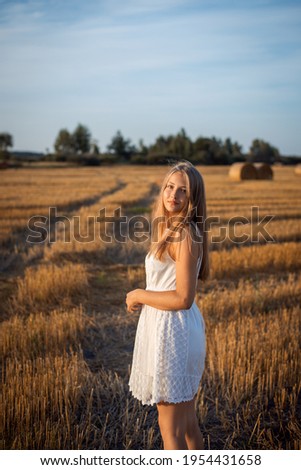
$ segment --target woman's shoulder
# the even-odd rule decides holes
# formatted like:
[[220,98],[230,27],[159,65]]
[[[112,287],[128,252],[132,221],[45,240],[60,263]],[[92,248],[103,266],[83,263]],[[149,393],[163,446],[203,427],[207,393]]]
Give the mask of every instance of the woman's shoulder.
[[180,250],[185,249],[192,253],[195,258],[199,258],[201,253],[200,246],[197,242],[199,231],[195,223],[191,221],[182,225],[180,233],[178,238],[175,242],[170,244],[169,249],[169,254],[175,261],[180,254]]
[[191,240],[195,241],[197,237],[200,233],[199,229],[197,226],[196,222],[192,221],[190,221],[182,225],[182,230],[185,235],[189,235]]

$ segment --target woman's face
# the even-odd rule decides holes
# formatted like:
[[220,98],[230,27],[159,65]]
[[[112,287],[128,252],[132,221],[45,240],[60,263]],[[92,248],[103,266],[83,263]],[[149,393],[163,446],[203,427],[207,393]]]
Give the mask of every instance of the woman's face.
[[183,209],[188,200],[187,193],[186,181],[184,176],[179,170],[171,175],[167,182],[166,186],[163,192],[163,200],[164,206],[170,216],[176,215],[178,213]]

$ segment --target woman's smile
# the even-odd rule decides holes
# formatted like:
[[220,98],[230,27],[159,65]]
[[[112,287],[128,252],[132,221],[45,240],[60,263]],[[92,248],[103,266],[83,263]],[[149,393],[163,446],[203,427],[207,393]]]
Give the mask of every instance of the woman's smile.
[[178,205],[178,202],[174,201],[169,201],[168,200],[169,204],[174,205]]

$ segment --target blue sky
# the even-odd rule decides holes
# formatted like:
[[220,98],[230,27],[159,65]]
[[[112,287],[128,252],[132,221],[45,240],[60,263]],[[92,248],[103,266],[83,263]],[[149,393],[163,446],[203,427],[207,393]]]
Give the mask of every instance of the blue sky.
[[259,0],[132,0],[52,0],[0,1],[0,132],[10,132],[14,138],[14,149],[43,151],[47,148],[51,150],[58,131],[63,127],[73,131],[78,123],[87,125],[103,152],[118,129],[136,145],[141,137],[148,146],[159,135],[175,134],[183,127],[192,140],[202,136],[230,137],[240,143],[246,152],[254,138],[261,138],[270,142],[285,155],[301,155],[301,1]]

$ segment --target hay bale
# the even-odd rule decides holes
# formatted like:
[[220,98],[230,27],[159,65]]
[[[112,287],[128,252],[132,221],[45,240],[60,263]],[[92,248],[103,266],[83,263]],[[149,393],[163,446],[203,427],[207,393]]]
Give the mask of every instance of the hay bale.
[[231,165],[229,172],[229,177],[233,180],[237,181],[244,180],[248,180],[257,179],[257,173],[256,169],[252,163],[244,162],[236,162]]
[[270,165],[266,163],[260,162],[258,163],[254,163],[257,173],[257,179],[273,179],[273,171]]
[[295,167],[295,174],[301,176],[301,164],[297,164]]

